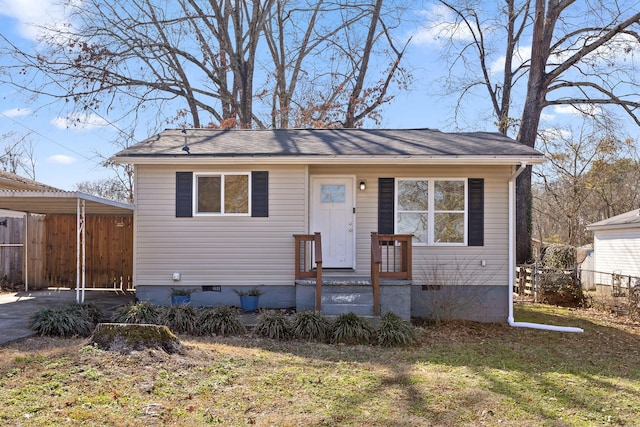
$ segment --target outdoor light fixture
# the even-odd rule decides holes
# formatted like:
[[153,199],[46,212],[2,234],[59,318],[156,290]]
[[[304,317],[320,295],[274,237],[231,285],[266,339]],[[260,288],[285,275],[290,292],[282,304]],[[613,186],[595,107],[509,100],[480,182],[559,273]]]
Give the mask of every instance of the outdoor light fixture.
[[184,146],[182,147],[182,151],[186,152],[186,154],[190,154],[190,149],[187,142],[187,134],[186,127],[183,126],[183,128],[181,132],[184,134]]
[[361,182],[360,180],[359,187],[361,191],[365,191],[366,189],[366,181],[362,180]]

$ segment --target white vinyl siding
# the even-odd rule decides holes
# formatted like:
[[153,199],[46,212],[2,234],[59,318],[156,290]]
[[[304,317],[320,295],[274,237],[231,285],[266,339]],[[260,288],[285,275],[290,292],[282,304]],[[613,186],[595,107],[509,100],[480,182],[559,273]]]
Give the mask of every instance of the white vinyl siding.
[[[429,284],[426,279],[436,269],[446,276],[452,277],[459,276],[460,285],[489,285],[506,286],[508,281],[508,181],[513,171],[510,166],[423,166],[401,165],[374,165],[370,166],[310,166],[310,174],[356,174],[356,182],[366,181],[366,191],[356,190],[356,222],[357,226],[356,245],[356,274],[369,276],[370,272],[370,234],[378,228],[378,177],[392,177],[396,179],[422,177],[430,179],[446,177],[454,179],[484,178],[484,246],[413,246],[413,285]],[[482,260],[486,261],[486,266],[480,266]]]
[[602,230],[594,231],[594,250],[595,264],[594,268],[595,272],[608,273],[618,272],[626,276],[640,277],[640,228],[632,228],[609,230]]
[[[136,182],[137,206],[135,231],[136,241],[136,285],[201,286],[221,285],[226,286],[284,284],[293,285],[293,234],[306,233],[306,201],[305,166],[287,166],[270,168],[249,166],[242,168],[235,166],[227,170],[218,166],[210,167],[204,165],[185,167],[177,167],[138,165],[136,169]],[[197,216],[186,218],[175,218],[175,172],[191,170],[195,174],[211,172],[217,173],[259,170],[269,170],[269,217],[231,216]],[[172,280],[172,272],[181,272],[181,280],[177,283]]]
[[[391,177],[398,179],[420,176],[429,179],[445,177],[455,179],[484,178],[484,246],[413,246],[413,280],[415,285],[430,284],[427,278],[436,267],[450,277],[458,276],[459,285],[506,285],[508,277],[508,180],[513,170],[508,166],[414,166],[410,165],[324,166],[233,165],[228,168],[204,165],[186,166],[136,165],[135,258],[136,267],[134,280],[136,285],[189,286],[227,286],[294,285],[294,253],[293,234],[305,234],[314,231],[308,229],[308,193],[309,177],[315,175],[348,175],[356,177],[356,183],[366,180],[366,191],[356,190],[356,275],[370,276],[370,235],[378,226],[378,177]],[[199,173],[251,172],[255,170],[269,171],[269,217],[231,216],[199,216],[177,219],[175,209],[176,171]],[[172,272],[181,272],[181,282],[172,282]],[[486,266],[481,268],[481,261],[486,261]]]

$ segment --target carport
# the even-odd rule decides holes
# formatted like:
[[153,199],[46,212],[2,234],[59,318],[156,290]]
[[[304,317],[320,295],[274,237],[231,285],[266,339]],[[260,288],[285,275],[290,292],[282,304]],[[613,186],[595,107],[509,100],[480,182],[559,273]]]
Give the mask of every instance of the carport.
[[[76,243],[76,302],[84,302],[86,285],[85,276],[86,254],[85,237],[86,239],[85,228],[87,215],[109,215],[132,216],[134,211],[134,206],[106,199],[80,192],[54,191],[26,191],[0,190],[0,208],[25,213],[27,217],[32,214],[49,215],[76,215],[77,228]],[[24,259],[25,292],[29,290],[27,253],[29,240],[25,238],[23,250],[25,254]],[[29,221],[25,221],[26,228]],[[26,230],[24,236],[28,236]]]

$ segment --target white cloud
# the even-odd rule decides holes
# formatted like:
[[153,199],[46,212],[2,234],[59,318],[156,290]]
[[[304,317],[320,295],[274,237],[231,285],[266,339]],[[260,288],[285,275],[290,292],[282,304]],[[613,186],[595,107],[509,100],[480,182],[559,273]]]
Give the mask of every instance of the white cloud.
[[37,27],[41,25],[45,25],[49,26],[53,24],[66,22],[64,7],[58,1],[54,0],[0,0],[0,15],[4,15],[15,20],[17,24],[18,31],[22,37],[33,40],[36,40],[40,31]]
[[16,117],[20,117],[30,115],[32,111],[30,109],[26,108],[15,108],[7,110],[1,112],[1,114],[7,117],[13,118]]
[[60,154],[56,155],[49,156],[46,161],[49,163],[67,165],[75,163],[77,159],[72,157]]
[[552,128],[548,129],[540,130],[540,133],[545,139],[550,140],[570,140],[572,136],[572,132],[568,130],[564,129],[557,129]]
[[429,44],[440,45],[446,43],[450,40],[463,41],[473,40],[473,36],[470,30],[463,24],[456,21],[454,13],[444,5],[431,4],[427,10],[416,11],[418,15],[425,17],[426,23],[417,30],[412,36],[413,43],[420,45],[431,45]]
[[556,116],[553,114],[546,113],[542,112],[540,118],[542,119],[540,120],[549,121],[554,120]]
[[51,124],[60,129],[89,130],[101,127],[107,126],[109,122],[95,114],[89,114],[73,113],[66,117],[58,117],[52,120]]
[[576,107],[572,105],[561,105],[555,106],[554,110],[556,114],[574,115],[581,116],[602,114],[602,108],[596,105],[582,104]]
[[[523,46],[518,48],[514,51],[514,55],[512,63],[512,70],[514,70],[521,65],[526,62],[530,60],[531,56],[531,46]],[[502,73],[504,70],[505,61],[506,57],[502,55],[490,64],[490,71],[493,73]]]

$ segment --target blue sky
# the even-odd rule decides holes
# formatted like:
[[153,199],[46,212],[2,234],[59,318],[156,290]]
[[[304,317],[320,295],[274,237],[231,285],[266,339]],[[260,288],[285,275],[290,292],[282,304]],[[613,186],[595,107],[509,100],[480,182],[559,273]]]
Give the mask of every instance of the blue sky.
[[[70,191],[77,182],[111,176],[111,172],[101,166],[96,151],[106,157],[113,154],[119,149],[111,143],[119,132],[104,119],[94,114],[70,117],[62,105],[43,98],[32,100],[25,95],[16,92],[15,88],[4,85],[0,87],[0,136],[13,131],[19,136],[26,135],[32,140],[36,175],[38,181]],[[458,124],[458,129],[451,119],[456,97],[444,98],[436,93],[438,89],[437,79],[446,75],[445,65],[440,56],[442,47],[435,34],[450,31],[446,24],[427,26],[425,16],[441,16],[444,22],[447,18],[447,12],[439,6],[425,2],[424,9],[415,11],[415,19],[402,30],[414,38],[408,52],[407,59],[415,80],[409,91],[399,94],[391,104],[384,107],[381,128],[434,128],[443,130],[495,130],[492,119],[486,113],[490,109],[482,92],[469,99]],[[64,18],[59,9],[53,6],[56,0],[0,0],[0,31],[14,43],[24,46],[34,43],[36,33],[29,23],[41,23]],[[543,116],[546,122],[567,119],[575,119],[576,111],[570,108],[546,109]],[[499,71],[502,59],[495,57],[493,68]],[[449,35],[462,39],[469,36],[461,31]],[[526,60],[528,50],[526,46],[519,51],[522,58]],[[638,137],[637,127],[632,127],[630,131],[632,137]],[[140,138],[149,136],[141,133]]]

